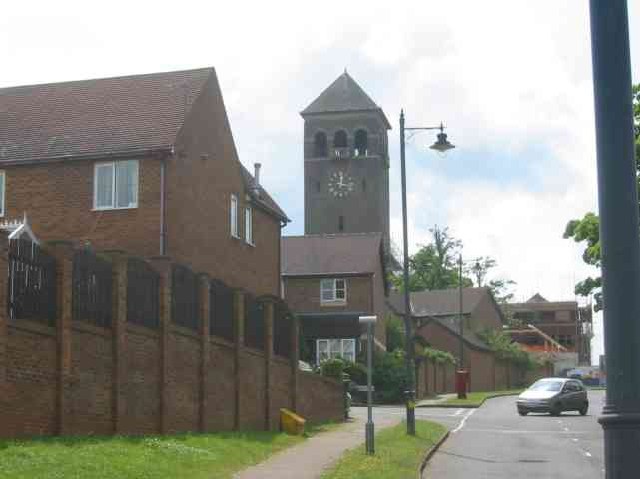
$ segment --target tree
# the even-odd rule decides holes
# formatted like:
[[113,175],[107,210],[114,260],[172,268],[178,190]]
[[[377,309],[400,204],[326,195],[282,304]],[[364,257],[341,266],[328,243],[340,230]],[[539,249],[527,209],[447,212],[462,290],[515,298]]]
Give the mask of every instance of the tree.
[[474,286],[479,287],[485,286],[489,288],[498,303],[506,303],[513,298],[513,293],[510,288],[516,284],[513,280],[499,278],[490,280],[486,282],[486,278],[489,271],[497,266],[497,261],[489,256],[485,256],[477,259],[472,265],[468,267],[468,272],[474,280]]
[[[587,243],[582,256],[585,263],[599,268],[601,263],[601,256],[599,232],[599,217],[590,211],[581,219],[575,219],[568,222],[563,235],[564,238],[572,238],[579,243]],[[640,197],[640,84],[633,85],[633,93],[632,97],[634,120],[635,144],[636,176],[638,191]],[[589,277],[575,284],[575,294],[586,297],[593,294],[595,303],[594,308],[596,312],[602,309],[602,294],[601,289],[602,283],[601,276]]]

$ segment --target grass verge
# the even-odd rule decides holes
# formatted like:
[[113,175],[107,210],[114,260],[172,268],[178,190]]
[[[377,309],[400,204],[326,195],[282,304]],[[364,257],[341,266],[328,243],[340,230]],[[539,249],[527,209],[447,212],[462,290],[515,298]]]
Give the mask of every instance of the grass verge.
[[336,465],[322,476],[323,479],[349,479],[353,478],[364,479],[403,479],[416,476],[422,461],[427,451],[431,448],[442,438],[446,431],[444,426],[428,421],[418,420],[416,424],[416,436],[407,436],[406,431],[406,426],[404,422],[397,426],[382,430],[375,438],[375,455],[371,456],[365,454],[364,444],[345,453]]
[[437,405],[441,406],[451,406],[468,407],[472,408],[481,406],[484,401],[491,398],[503,396],[518,395],[524,390],[520,389],[513,389],[511,390],[480,392],[472,392],[467,394],[467,399],[459,399],[455,397],[447,400]]
[[[15,479],[47,478],[52,479],[88,478],[97,479],[117,478],[122,479],[146,479],[175,477],[204,478],[229,478],[236,472],[264,460],[276,452],[303,441],[303,437],[290,436],[283,433],[248,431],[244,432],[226,432],[206,434],[181,434],[168,436],[39,438],[27,440],[16,440],[0,441],[0,476]],[[307,437],[332,428],[333,424],[315,424],[308,428]]]

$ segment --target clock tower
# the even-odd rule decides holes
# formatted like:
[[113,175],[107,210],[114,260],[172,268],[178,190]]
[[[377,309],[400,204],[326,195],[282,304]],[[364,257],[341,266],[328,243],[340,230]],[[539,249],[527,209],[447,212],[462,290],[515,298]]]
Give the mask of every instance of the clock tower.
[[349,74],[345,71],[305,109],[300,113],[304,120],[305,229],[305,234],[328,234],[383,232],[385,246],[388,252],[389,242],[389,176],[388,131],[391,127],[382,109],[375,104]]

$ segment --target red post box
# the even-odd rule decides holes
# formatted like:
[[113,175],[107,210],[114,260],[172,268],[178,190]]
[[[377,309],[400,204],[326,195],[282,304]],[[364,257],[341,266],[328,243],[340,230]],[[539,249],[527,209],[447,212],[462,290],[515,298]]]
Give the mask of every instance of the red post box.
[[456,372],[456,392],[458,396],[458,399],[467,399],[467,394],[469,378],[469,374],[468,370],[464,369],[457,369]]

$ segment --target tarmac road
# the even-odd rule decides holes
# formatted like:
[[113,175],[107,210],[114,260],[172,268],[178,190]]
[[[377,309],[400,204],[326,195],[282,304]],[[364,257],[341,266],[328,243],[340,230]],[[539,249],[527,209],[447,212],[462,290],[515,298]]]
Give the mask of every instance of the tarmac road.
[[[604,391],[589,391],[590,409],[588,415],[583,417],[573,412],[565,412],[560,417],[538,414],[530,414],[524,417],[519,416],[515,407],[515,397],[503,397],[489,400],[479,409],[420,408],[415,410],[417,419],[425,419],[444,424],[451,432],[450,436],[432,458],[424,472],[423,479],[481,479],[485,478],[498,479],[528,478],[543,479],[599,479],[604,477],[604,452],[602,427],[596,422],[604,402]],[[404,409],[399,407],[379,407],[374,409],[374,422],[390,415],[404,417]],[[366,408],[352,408],[352,415],[366,420]]]
[[530,414],[524,417],[518,415],[515,406],[515,397],[496,398],[487,401],[482,408],[465,412],[465,419],[452,429],[449,438],[431,459],[422,478],[481,478],[592,479],[604,477],[604,459],[603,430],[596,420],[603,407],[604,391],[589,391],[590,413],[583,417],[573,412],[563,413],[560,417],[538,414]]

